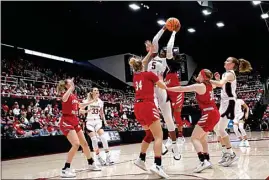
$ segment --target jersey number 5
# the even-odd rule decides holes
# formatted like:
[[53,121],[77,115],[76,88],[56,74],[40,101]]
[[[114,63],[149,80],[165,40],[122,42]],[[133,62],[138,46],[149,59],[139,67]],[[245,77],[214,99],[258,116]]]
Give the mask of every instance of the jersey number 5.
[[156,62],[152,62],[151,70],[152,68],[153,70],[156,69]]
[[142,82],[141,79],[138,83],[136,80],[135,84],[136,88],[136,91],[141,90],[142,90]]

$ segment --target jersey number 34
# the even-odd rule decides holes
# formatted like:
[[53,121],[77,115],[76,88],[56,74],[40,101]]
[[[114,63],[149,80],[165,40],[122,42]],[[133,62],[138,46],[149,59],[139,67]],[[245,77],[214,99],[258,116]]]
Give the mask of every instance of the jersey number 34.
[[141,90],[142,90],[142,82],[140,79],[139,83],[137,80],[136,83],[135,81],[136,91]]

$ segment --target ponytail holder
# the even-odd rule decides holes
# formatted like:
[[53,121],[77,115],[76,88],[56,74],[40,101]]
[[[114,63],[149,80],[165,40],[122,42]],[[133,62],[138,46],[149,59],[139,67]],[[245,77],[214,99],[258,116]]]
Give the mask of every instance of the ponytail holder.
[[206,75],[204,70],[203,68],[200,72],[204,80],[209,80]]

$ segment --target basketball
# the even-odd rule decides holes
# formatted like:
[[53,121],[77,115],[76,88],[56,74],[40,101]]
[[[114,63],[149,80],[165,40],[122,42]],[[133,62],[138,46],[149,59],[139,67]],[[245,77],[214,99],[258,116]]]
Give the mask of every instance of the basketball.
[[174,31],[179,25],[179,29],[181,26],[180,21],[176,18],[169,18],[166,22],[166,28],[170,31]]

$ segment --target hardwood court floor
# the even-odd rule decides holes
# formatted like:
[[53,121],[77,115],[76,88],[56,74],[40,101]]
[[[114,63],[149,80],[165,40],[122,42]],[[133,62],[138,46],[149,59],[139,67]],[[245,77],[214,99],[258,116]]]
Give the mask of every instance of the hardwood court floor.
[[[211,162],[214,164],[213,169],[208,169],[201,173],[193,173],[192,171],[198,163],[198,158],[192,145],[189,138],[186,138],[185,144],[180,147],[182,151],[182,159],[179,161],[175,161],[170,153],[163,157],[163,163],[164,169],[170,177],[172,179],[254,179],[266,179],[269,175],[269,136],[268,132],[253,132],[247,134],[251,137],[250,148],[238,147],[239,143],[233,134],[231,136],[233,147],[239,158],[238,162],[229,167],[225,167],[219,166],[217,162],[220,158],[221,153],[219,145],[214,142],[217,137],[209,137],[210,142],[209,147],[211,155]],[[156,179],[157,177],[147,172],[141,170],[132,163],[138,156],[140,147],[139,144],[133,144],[131,145],[127,145],[112,147],[112,152],[113,159],[116,163],[115,165],[102,168],[102,172],[90,172],[85,169],[87,162],[82,153],[80,152],[76,155],[73,163],[72,168],[76,169],[77,175],[77,179],[87,179],[91,178],[96,179]],[[60,170],[65,163],[66,153],[57,154],[5,161],[2,162],[2,179],[35,179],[39,178],[60,179]],[[149,167],[153,162],[152,145],[150,151],[147,155],[147,163]]]

